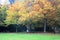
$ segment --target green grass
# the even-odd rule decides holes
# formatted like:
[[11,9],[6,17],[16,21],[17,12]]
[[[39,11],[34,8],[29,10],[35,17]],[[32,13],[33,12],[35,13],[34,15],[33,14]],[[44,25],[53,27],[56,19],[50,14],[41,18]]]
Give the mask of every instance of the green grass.
[[32,34],[34,33],[29,34],[25,33],[0,33],[0,40],[60,40],[60,34],[46,34],[42,33],[44,34],[40,33],[35,34],[37,33]]

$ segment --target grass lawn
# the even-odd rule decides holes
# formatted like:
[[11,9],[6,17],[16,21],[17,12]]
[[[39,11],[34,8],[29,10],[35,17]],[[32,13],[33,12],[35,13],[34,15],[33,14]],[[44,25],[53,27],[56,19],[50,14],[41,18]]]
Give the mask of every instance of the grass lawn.
[[36,33],[38,34],[34,33],[29,34],[31,33],[0,33],[0,40],[60,40],[60,34],[46,34],[42,33],[44,34],[40,33]]

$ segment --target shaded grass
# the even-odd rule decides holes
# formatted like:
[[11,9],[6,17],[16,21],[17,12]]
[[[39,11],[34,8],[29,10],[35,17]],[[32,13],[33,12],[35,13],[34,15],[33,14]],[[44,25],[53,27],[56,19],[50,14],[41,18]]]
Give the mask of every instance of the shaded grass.
[[36,33],[38,34],[34,33],[29,34],[31,33],[0,33],[0,40],[60,40],[60,34],[43,34],[41,33],[42,34]]

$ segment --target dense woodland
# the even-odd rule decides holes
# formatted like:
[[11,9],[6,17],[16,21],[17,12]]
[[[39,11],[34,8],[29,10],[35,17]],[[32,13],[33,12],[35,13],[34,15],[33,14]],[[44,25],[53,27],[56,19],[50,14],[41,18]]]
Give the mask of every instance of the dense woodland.
[[21,2],[20,2],[17,0],[15,2],[7,5],[8,4],[2,5],[0,3],[0,32],[60,32],[60,0],[25,0]]

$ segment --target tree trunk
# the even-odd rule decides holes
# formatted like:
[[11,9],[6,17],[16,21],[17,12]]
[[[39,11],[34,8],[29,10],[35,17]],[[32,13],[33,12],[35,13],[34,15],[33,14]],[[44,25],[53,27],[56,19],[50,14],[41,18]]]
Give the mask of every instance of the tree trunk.
[[44,19],[44,32],[46,32],[47,21],[48,20]]
[[57,33],[57,29],[58,28],[54,27],[54,33]]
[[27,24],[27,28],[26,32],[30,32],[30,26],[31,25]]
[[16,26],[16,34],[18,30],[17,27],[18,29],[18,23]]
[[16,34],[17,32],[17,26],[16,28]]

